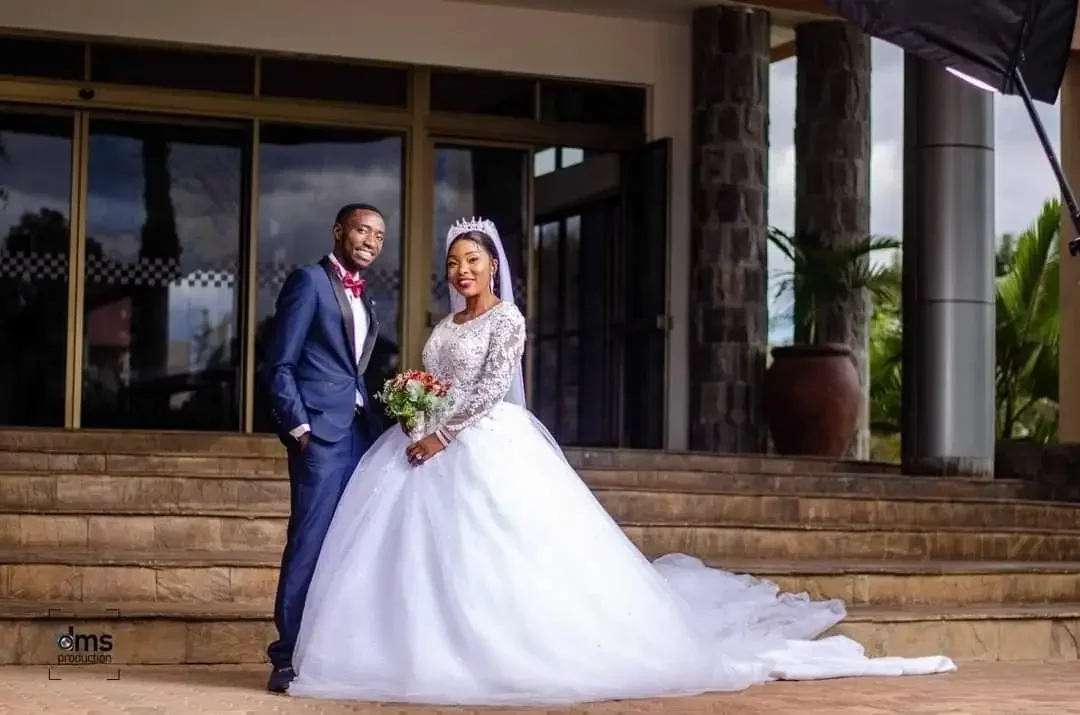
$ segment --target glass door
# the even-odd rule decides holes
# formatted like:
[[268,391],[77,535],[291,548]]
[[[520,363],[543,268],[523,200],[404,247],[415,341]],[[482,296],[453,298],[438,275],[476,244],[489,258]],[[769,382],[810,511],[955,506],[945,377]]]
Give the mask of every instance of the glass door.
[[662,449],[665,443],[667,366],[667,351],[669,330],[668,283],[670,139],[662,139],[625,154],[623,165],[623,235],[619,245],[618,262],[622,285],[620,300],[621,313],[617,325],[617,341],[622,351],[622,407],[621,444],[638,449]]
[[245,227],[245,192],[250,128],[243,124],[201,123],[90,115],[88,132],[83,264],[81,423],[82,427],[238,431],[241,426],[241,248]]
[[0,426],[60,427],[64,425],[69,377],[68,317],[69,311],[69,277],[75,119],[73,113],[47,113],[0,106],[0,334],[3,346],[0,359]]
[[530,377],[535,395],[535,413],[563,445],[608,447],[620,445],[620,350],[614,327],[620,315],[617,304],[619,271],[617,260],[622,225],[620,155],[616,153],[593,152],[571,147],[551,147],[537,153],[535,171],[536,222],[533,244],[537,309],[534,341],[535,359]]
[[[289,272],[301,266],[318,262],[332,250],[332,224],[337,211],[346,204],[360,202],[375,205],[385,217],[387,230],[382,252],[365,274],[380,325],[379,334],[365,378],[372,392],[399,368],[401,357],[402,238],[404,193],[403,186],[404,138],[400,134],[322,127],[262,123],[259,128],[256,191],[257,238],[255,242],[255,366],[261,365],[265,331],[275,311],[276,298]],[[273,432],[275,427],[267,401],[266,387],[253,380],[255,432]]]
[[536,414],[563,445],[657,449],[664,445],[667,332],[668,166],[667,142],[661,141],[632,152],[614,153],[593,152],[572,148],[548,148],[536,155],[536,221],[533,243],[537,304],[534,339],[535,360],[531,374]]

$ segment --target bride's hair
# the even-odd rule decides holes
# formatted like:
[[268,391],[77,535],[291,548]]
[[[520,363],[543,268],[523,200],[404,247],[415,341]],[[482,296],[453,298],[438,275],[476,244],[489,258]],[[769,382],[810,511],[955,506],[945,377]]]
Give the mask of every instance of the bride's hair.
[[447,255],[455,244],[462,240],[468,240],[478,244],[487,254],[492,262],[494,269],[492,273],[493,289],[495,296],[501,299],[500,283],[498,279],[498,272],[501,268],[498,262],[498,251],[492,238],[483,232],[474,231],[457,236],[448,246]]

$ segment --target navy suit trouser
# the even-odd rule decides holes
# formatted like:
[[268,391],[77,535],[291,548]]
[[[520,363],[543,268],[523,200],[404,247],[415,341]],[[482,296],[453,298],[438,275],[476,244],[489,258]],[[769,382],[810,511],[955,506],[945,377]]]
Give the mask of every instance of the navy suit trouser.
[[287,448],[291,498],[291,510],[287,530],[287,541],[282,560],[276,597],[274,618],[279,638],[268,646],[268,657],[274,668],[290,667],[309,587],[313,577],[322,545],[341,497],[362,456],[373,442],[365,415],[357,414],[350,431],[337,442],[326,442],[313,434],[306,449],[301,450],[297,442]]

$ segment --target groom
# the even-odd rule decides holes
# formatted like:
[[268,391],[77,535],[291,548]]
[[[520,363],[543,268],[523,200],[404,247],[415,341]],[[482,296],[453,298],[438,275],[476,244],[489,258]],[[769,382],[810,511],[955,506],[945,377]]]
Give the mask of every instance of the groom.
[[380,329],[361,274],[383,250],[385,219],[374,205],[356,203],[345,206],[337,214],[332,229],[334,249],[317,264],[300,268],[289,275],[281,291],[264,357],[263,378],[270,391],[279,437],[286,446],[291,492],[291,509],[275,604],[275,623],[279,638],[267,648],[272,669],[267,689],[284,693],[295,676],[291,660],[301,622],[301,617],[321,546],[349,477],[379,432],[379,422],[363,377]]

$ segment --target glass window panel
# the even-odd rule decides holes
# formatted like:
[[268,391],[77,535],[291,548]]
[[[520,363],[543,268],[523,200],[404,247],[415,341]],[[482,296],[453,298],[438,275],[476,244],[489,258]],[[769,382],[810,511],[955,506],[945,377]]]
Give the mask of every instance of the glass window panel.
[[253,94],[255,87],[255,58],[251,55],[118,45],[100,44],[91,46],[91,78],[95,81],[141,86],[247,94]]
[[559,324],[560,249],[560,222],[550,222],[540,226],[541,238],[539,248],[537,286],[539,300],[538,333],[545,336],[558,333],[561,328]]
[[558,344],[556,340],[544,340],[539,342],[538,351],[539,358],[536,365],[538,385],[535,414],[554,436],[558,439],[558,400],[559,396],[558,373]]
[[578,413],[579,369],[578,344],[579,340],[577,335],[569,335],[561,342],[561,381],[559,399],[561,403],[560,408],[559,440],[567,444],[576,444],[578,440]]
[[436,146],[435,167],[435,216],[431,271],[431,291],[429,303],[429,323],[433,326],[449,313],[449,288],[446,281],[445,260],[447,231],[452,223],[462,217],[483,217],[495,223],[506,251],[514,281],[515,303],[525,312],[525,292],[526,259],[524,211],[526,194],[525,179],[529,152],[518,149],[487,147],[448,146]]
[[542,80],[540,90],[541,120],[607,125],[632,129],[645,129],[646,89],[641,87]]
[[0,309],[0,334],[3,346],[0,361],[0,426],[60,427],[64,424],[67,344],[70,197],[71,193],[73,117],[13,113],[0,108]]
[[[370,295],[374,299],[381,330],[364,379],[373,391],[398,369],[400,347],[403,181],[404,138],[396,134],[282,125],[262,125],[259,152],[256,336],[256,362],[260,364],[265,332],[274,313],[277,297],[286,277],[296,268],[320,261],[332,248],[331,228],[337,211],[347,203],[361,202],[376,205],[384,215],[387,228],[383,251],[366,273]],[[255,398],[255,428],[261,432],[272,432],[275,428],[264,390],[258,383]]]
[[430,93],[430,107],[434,111],[535,119],[536,80],[532,78],[474,72],[446,71],[434,71],[431,76]]
[[581,308],[579,296],[579,283],[582,279],[580,262],[581,244],[581,215],[569,216],[565,221],[565,234],[562,272],[562,282],[564,329],[570,331],[576,331],[578,327]]
[[556,167],[557,149],[554,147],[549,147],[535,153],[534,158],[534,177],[538,177],[555,171]]
[[580,148],[564,147],[560,151],[560,168],[567,168],[583,162],[584,160],[584,150]]
[[242,204],[248,130],[181,124],[93,119],[90,126],[85,257],[84,353],[82,423],[84,427],[213,430],[239,430],[239,260],[244,208]]
[[357,63],[334,62],[287,58],[263,57],[261,72],[261,95],[269,97],[293,98],[353,103],[381,106],[406,106],[408,98],[409,71],[404,68],[365,65]]
[[85,76],[85,45],[81,42],[18,37],[1,37],[0,42],[0,74],[27,77],[64,80],[83,80]]

